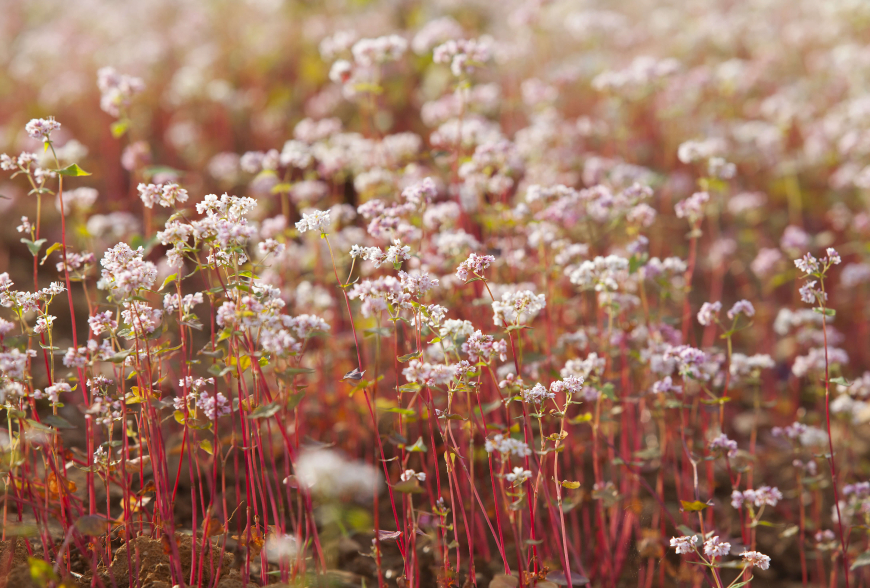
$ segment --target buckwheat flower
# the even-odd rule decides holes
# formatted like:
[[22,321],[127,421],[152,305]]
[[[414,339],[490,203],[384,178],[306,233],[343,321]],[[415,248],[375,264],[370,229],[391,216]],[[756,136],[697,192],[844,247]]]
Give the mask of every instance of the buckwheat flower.
[[300,453],[296,466],[296,478],[300,485],[311,489],[315,494],[329,499],[344,498],[371,499],[374,492],[379,491],[382,481],[381,475],[375,467],[365,463],[346,459],[340,453],[327,449],[308,449]]
[[782,493],[776,487],[772,487],[765,485],[756,489],[753,501],[756,506],[760,507],[764,505],[775,506],[783,497]]
[[723,158],[719,157],[713,157],[708,160],[708,173],[709,177],[720,179],[730,179],[734,177],[736,173],[736,165],[727,161]]
[[177,202],[182,203],[188,201],[188,194],[186,190],[173,183],[163,184],[158,201],[161,207],[168,208],[172,206]]
[[809,253],[806,253],[802,258],[796,259],[794,261],[795,266],[804,273],[808,275],[816,273],[820,270],[820,265],[817,259]]
[[403,376],[410,382],[417,382],[426,386],[447,385],[457,377],[458,370],[455,366],[440,364],[432,364],[415,359],[409,362],[408,367],[402,371]]
[[523,397],[526,402],[531,402],[537,404],[539,404],[546,399],[551,399],[555,398],[555,394],[553,392],[549,391],[541,383],[536,383],[534,387],[529,390],[523,390]]
[[497,452],[501,454],[512,455],[519,457],[529,456],[532,452],[526,443],[512,438],[498,434],[485,441],[485,449],[487,453]]
[[297,230],[301,233],[311,230],[318,231],[322,233],[326,233],[331,225],[330,215],[329,211],[322,211],[316,210],[309,213],[303,213],[302,219],[296,223]]
[[733,508],[738,509],[743,505],[746,500],[744,493],[738,490],[733,490],[731,496],[731,504]]
[[224,415],[230,414],[231,410],[230,403],[222,393],[218,392],[215,396],[211,396],[206,392],[202,392],[197,399],[196,403],[197,407],[203,411],[208,419],[212,421]]
[[686,164],[695,162],[721,155],[724,151],[726,147],[724,140],[720,138],[709,138],[702,140],[693,140],[687,141],[681,144],[678,149],[678,158],[681,162]]
[[469,277],[469,273],[479,276],[488,267],[495,262],[494,256],[488,255],[479,255],[475,253],[471,253],[468,258],[457,267],[456,276],[463,281],[467,281]]
[[282,149],[279,160],[282,166],[289,166],[300,169],[308,168],[312,164],[313,158],[309,145],[299,140],[287,140]]
[[17,159],[3,152],[0,156],[0,170],[9,171],[14,171],[18,169],[18,164]]
[[65,354],[62,361],[63,361],[64,366],[71,368],[82,368],[86,366],[88,359],[87,355],[88,351],[86,347],[79,347],[78,349],[70,347]]
[[703,326],[707,326],[713,323],[717,318],[718,313],[720,312],[722,307],[721,302],[704,302],[701,308],[697,315],[698,322]]
[[29,220],[27,216],[21,216],[21,224],[17,228],[17,232],[22,233],[30,233],[33,227]]
[[0,338],[9,334],[15,327],[15,323],[8,321],[4,319],[0,318]]
[[727,314],[728,318],[732,320],[741,313],[748,317],[754,317],[755,311],[754,307],[750,301],[743,299],[734,304]]
[[36,168],[33,173],[37,183],[43,183],[49,179],[57,178],[57,171],[41,168]]
[[731,440],[723,433],[717,436],[710,442],[709,447],[711,451],[721,450],[729,457],[733,457],[737,454],[738,448],[736,441]]
[[393,34],[376,38],[371,38],[361,39],[355,43],[351,49],[354,59],[358,64],[364,67],[370,67],[376,64],[400,59],[407,49],[408,44],[406,40],[398,35]]
[[266,539],[264,546],[264,550],[268,561],[274,564],[289,563],[293,562],[299,550],[297,540],[295,536],[290,534],[277,534],[271,533]]
[[154,204],[159,201],[161,186],[153,184],[148,184],[140,183],[137,188],[141,200],[146,208],[153,208]]
[[61,127],[61,124],[55,121],[53,117],[49,117],[48,119],[32,119],[26,124],[25,129],[29,136],[34,139],[40,139],[44,142],[49,142],[51,133]]
[[709,200],[709,194],[706,192],[697,192],[688,198],[679,202],[675,206],[675,211],[678,218],[687,218],[693,223],[697,221],[702,217],[704,206]]
[[484,36],[478,39],[460,40],[451,39],[433,49],[433,62],[438,63],[450,64],[451,71],[457,78],[474,72],[476,68],[486,63],[491,58],[493,41],[490,37]]
[[447,16],[435,19],[428,22],[416,33],[411,43],[411,47],[416,54],[421,55],[429,52],[433,47],[450,39],[458,38],[462,37],[464,33],[461,25],[451,17]]
[[827,257],[822,261],[827,265],[836,265],[841,263],[841,258],[837,251],[833,248],[827,248],[826,253]]
[[282,316],[284,326],[294,331],[297,337],[304,339],[317,332],[327,333],[331,329],[330,325],[324,320],[318,316],[307,314],[303,314],[295,317],[290,317]]
[[584,359],[574,359],[568,360],[560,371],[560,376],[564,379],[572,376],[586,380],[593,376],[600,377],[603,375],[606,364],[606,357],[599,357],[598,353],[592,352]]
[[758,567],[763,570],[768,570],[771,561],[770,557],[759,552],[755,551],[745,551],[740,554],[746,564],[750,567]]
[[33,329],[35,333],[41,334],[50,331],[53,323],[56,317],[51,315],[45,315],[38,318],[35,325]]
[[20,380],[24,379],[25,370],[28,365],[28,358],[36,356],[36,350],[30,350],[23,352],[16,348],[4,352],[0,352],[0,373],[9,378]]
[[406,469],[400,476],[400,481],[406,482],[410,480],[415,478],[422,482],[426,480],[426,474],[422,472],[419,473],[411,469]]
[[410,246],[402,246],[400,239],[394,239],[392,245],[386,250],[385,261],[391,263],[395,266],[399,266],[405,260],[410,259]]
[[[484,335],[479,329],[470,334],[467,339],[462,345],[462,351],[467,354],[470,360],[475,363],[482,360],[486,362],[490,362],[494,356],[498,356],[504,362],[507,358],[507,344],[505,340],[495,341],[493,337],[489,335]],[[442,327],[442,332],[453,332],[452,325],[461,321],[445,321],[445,327]],[[447,326],[450,322],[451,326]]]
[[434,181],[431,177],[425,177],[422,181],[414,183],[407,187],[402,192],[402,197],[409,203],[417,207],[429,204],[434,199],[437,194],[437,188]]
[[551,383],[550,388],[550,392],[555,394],[556,393],[567,392],[573,394],[579,393],[583,387],[584,380],[582,377],[572,376],[569,375],[561,380],[558,380]]
[[124,310],[121,311],[121,315],[125,323],[138,335],[146,334],[154,332],[159,324],[163,314],[162,310],[153,308],[146,303],[136,300],[124,302]]
[[502,301],[492,301],[493,315],[493,322],[500,327],[502,323],[513,324],[519,321],[525,316],[529,321],[536,316],[546,307],[546,300],[544,294],[537,295],[528,289],[516,292],[505,292],[502,296]]
[[97,71],[97,84],[101,94],[100,108],[112,116],[118,117],[121,113],[121,108],[129,106],[133,96],[143,91],[145,86],[141,78],[120,74],[113,67],[104,67]]
[[280,255],[284,251],[286,246],[284,244],[277,241],[274,239],[270,238],[263,241],[258,244],[258,250],[261,256],[264,257],[271,254]]
[[[90,209],[96,201],[99,195],[96,189],[89,187],[80,187],[73,190],[64,191],[64,214],[69,215],[71,210],[86,211]],[[55,207],[60,213],[60,194],[55,198]]]
[[613,254],[606,257],[598,256],[591,260],[585,260],[579,266],[566,268],[570,281],[585,290],[592,289],[599,292],[612,292],[618,290],[622,281],[623,283],[628,276],[630,260]]
[[530,470],[526,470],[520,467],[514,467],[512,472],[505,475],[505,479],[515,485],[519,485],[530,479],[532,477],[532,473]]
[[669,392],[682,392],[682,387],[674,385],[671,376],[665,376],[664,378],[656,382],[652,385],[651,392],[655,394],[661,394]]
[[723,557],[729,554],[731,546],[730,543],[721,541],[718,536],[713,536],[705,541],[704,546],[704,550],[705,554],[711,557]]
[[157,275],[157,268],[153,263],[143,260],[144,250],[141,246],[135,251],[122,241],[105,253],[101,261],[103,267],[101,280],[97,284],[102,289],[109,289],[113,296],[126,297],[144,288],[150,288],[155,282]]
[[403,271],[399,271],[399,278],[402,288],[407,292],[418,298],[422,296],[429,291],[438,286],[439,280],[430,276],[429,272],[416,272],[412,274]]
[[331,67],[329,73],[329,79],[335,83],[342,84],[346,83],[352,78],[353,66],[348,60],[340,59],[335,61]]
[[798,250],[804,250],[809,246],[810,240],[810,236],[801,228],[790,224],[784,231],[780,241],[780,245],[783,250],[791,251]]
[[45,398],[49,399],[52,404],[57,404],[59,401],[59,395],[62,393],[67,393],[71,391],[71,386],[67,383],[58,383],[53,385],[46,387],[44,391],[34,390],[33,398],[40,399]]
[[817,281],[813,280],[803,285],[799,290],[800,296],[802,301],[808,304],[813,304],[817,302],[817,300],[827,300],[827,293],[815,288]]
[[697,536],[681,536],[679,537],[672,537],[670,540],[670,546],[675,548],[677,554],[682,554],[691,553],[694,549],[694,545],[696,545],[699,540]]

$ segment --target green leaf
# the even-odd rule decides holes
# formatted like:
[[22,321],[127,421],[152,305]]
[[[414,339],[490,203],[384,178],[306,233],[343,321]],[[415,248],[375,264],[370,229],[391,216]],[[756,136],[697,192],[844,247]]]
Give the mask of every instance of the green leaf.
[[29,250],[34,257],[38,255],[40,250],[42,246],[46,241],[46,239],[40,239],[34,242],[29,240],[23,237],[20,241],[26,244]]
[[285,376],[293,376],[303,374],[314,373],[315,371],[314,369],[306,368],[298,368],[290,367],[275,373],[278,373]]
[[836,384],[842,386],[847,387],[851,386],[851,382],[848,381],[844,378],[840,376],[840,377],[831,378],[830,383]]
[[49,256],[56,250],[64,246],[60,243],[56,242],[47,249],[43,258],[40,263],[42,266]]
[[59,579],[51,564],[41,559],[32,557],[28,557],[29,569],[32,581],[40,586],[46,586],[50,582],[58,582]]
[[292,411],[298,406],[305,395],[305,391],[301,391],[297,393],[290,395],[287,402],[287,409]]
[[850,566],[851,571],[857,568],[866,566],[870,564],[870,551],[864,552],[857,556]]
[[423,438],[419,437],[417,441],[411,446],[405,446],[406,451],[413,452],[427,452],[427,447],[423,442]]
[[685,525],[680,525],[677,527],[683,535],[687,536],[691,536],[700,535],[697,533],[691,528]]
[[43,423],[60,429],[73,429],[78,428],[66,420],[58,415],[51,414],[41,419]]
[[696,512],[702,511],[710,505],[700,501],[687,501],[681,500],[682,509],[685,511]]
[[281,408],[280,404],[274,402],[269,404],[259,406],[247,416],[248,419],[254,419],[267,418],[273,416],[279,412]]
[[163,282],[161,286],[158,291],[162,291],[167,285],[177,280],[178,276],[178,272],[167,277]]
[[275,194],[288,193],[292,189],[293,183],[282,183],[275,184],[270,190],[271,194]]
[[391,335],[391,331],[388,328],[382,327],[380,328],[376,328],[366,329],[364,332],[364,338],[377,337],[388,337]]
[[835,309],[827,308],[816,307],[812,309],[814,310],[813,311],[819,314],[823,314],[827,316],[833,317],[837,314]]
[[398,390],[403,393],[416,392],[422,389],[422,387],[419,383],[411,382],[398,387]]
[[88,176],[92,175],[81,168],[76,164],[74,163],[66,167],[57,171],[60,175],[67,176]]
[[391,407],[384,412],[400,414],[404,416],[415,416],[417,412],[411,409],[396,407]]
[[422,352],[416,352],[409,354],[398,357],[398,361],[402,363],[408,362],[413,359],[417,359],[422,356]]
[[506,332],[510,332],[515,330],[519,330],[526,329],[532,330],[533,328],[527,325],[522,324],[524,325],[513,325],[509,326],[506,330]]
[[400,482],[394,485],[393,484],[393,489],[399,492],[410,494],[420,494],[425,492],[423,488],[419,484],[416,478],[412,478],[408,480]]
[[110,125],[110,129],[113,137],[118,138],[122,137],[127,131],[130,125],[130,120],[125,119],[114,122]]

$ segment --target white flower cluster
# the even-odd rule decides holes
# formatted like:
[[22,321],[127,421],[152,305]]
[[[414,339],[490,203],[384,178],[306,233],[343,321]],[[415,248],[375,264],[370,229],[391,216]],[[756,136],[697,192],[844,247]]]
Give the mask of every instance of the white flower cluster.
[[624,281],[628,276],[629,260],[616,255],[610,255],[606,257],[598,256],[592,260],[587,260],[575,267],[570,266],[565,270],[571,282],[584,290],[593,289],[597,291],[615,291],[619,289],[620,282]]
[[309,230],[316,231],[323,233],[327,233],[331,225],[330,215],[330,211],[323,211],[315,210],[310,212],[302,214],[302,219],[295,224],[297,229],[301,234]]
[[121,109],[128,107],[133,96],[143,91],[145,87],[142,79],[124,74],[119,74],[113,67],[104,67],[97,71],[97,84],[101,94],[101,109],[111,115],[117,117],[121,116]]
[[433,61],[437,63],[450,64],[451,71],[455,77],[461,77],[470,74],[490,60],[494,42],[492,38],[485,36],[476,39],[451,39],[433,49]]
[[418,359],[414,359],[409,362],[408,367],[404,368],[402,373],[409,382],[416,382],[426,386],[446,385],[456,378],[459,372],[460,366],[440,364],[432,364],[421,361]]
[[487,453],[497,452],[504,455],[513,455],[519,457],[523,457],[530,456],[532,452],[526,443],[500,434],[498,434],[485,441],[485,449]]
[[515,292],[506,292],[502,294],[501,301],[492,301],[493,315],[493,321],[498,327],[504,323],[509,325],[519,323],[524,316],[528,322],[538,315],[546,306],[546,300],[543,294],[537,295],[528,289]]
[[41,140],[45,142],[49,142],[51,133],[61,127],[61,124],[56,121],[51,116],[47,119],[32,119],[24,126],[27,133],[31,138]]
[[732,490],[731,503],[734,508],[739,508],[743,505],[749,503],[753,504],[757,507],[761,507],[766,505],[775,506],[783,497],[782,493],[775,487],[766,486],[766,485],[754,490],[748,489],[742,492],[737,490]]
[[103,267],[101,279],[98,283],[99,288],[109,290],[113,297],[123,299],[135,294],[142,289],[150,288],[155,282],[157,275],[157,269],[154,264],[143,259],[144,250],[141,246],[135,251],[122,241],[105,253],[100,263]]
[[296,479],[303,486],[309,488],[315,493],[325,498],[334,499],[342,498],[371,499],[382,483],[382,479],[376,468],[363,462],[348,460],[337,452],[326,449],[311,449],[301,452],[296,463]]
[[177,202],[182,203],[188,201],[188,194],[186,190],[173,183],[169,183],[161,185],[149,184],[140,183],[137,188],[144,206],[152,209],[155,203],[165,208],[171,207]]
[[471,253],[468,258],[457,267],[456,276],[461,280],[466,282],[469,278],[469,272],[479,277],[485,269],[495,262],[494,256],[486,255],[479,255],[475,253]]

